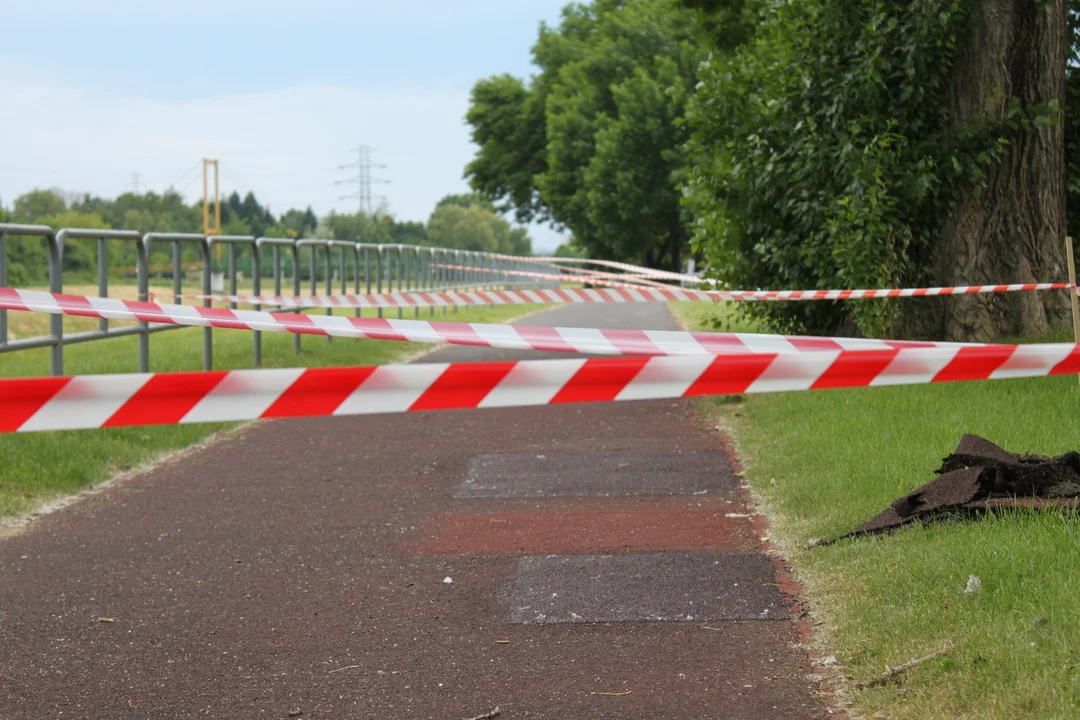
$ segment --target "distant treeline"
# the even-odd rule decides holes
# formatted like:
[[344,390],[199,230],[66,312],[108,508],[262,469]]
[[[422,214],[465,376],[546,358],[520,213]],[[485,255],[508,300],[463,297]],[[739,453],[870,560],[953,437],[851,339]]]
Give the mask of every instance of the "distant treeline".
[[[532,255],[532,241],[523,227],[515,227],[498,215],[490,202],[477,194],[449,195],[440,200],[427,223],[397,220],[387,212],[343,214],[333,212],[320,218],[310,209],[291,209],[277,216],[250,192],[242,198],[235,191],[221,202],[222,234],[291,238],[319,238],[443,247],[524,255]],[[9,210],[0,205],[0,221],[47,225],[56,230],[63,228],[126,229],[147,232],[202,233],[203,210],[201,200],[188,206],[177,192],[126,193],[112,200],[89,195],[71,202],[55,190],[37,189],[17,197]],[[8,285],[17,286],[45,282],[48,271],[48,252],[43,240],[11,238],[8,243]],[[96,275],[97,251],[94,240],[71,240],[66,244],[64,256],[65,278],[70,282]],[[113,276],[129,275],[136,262],[136,250],[133,243],[109,241],[109,268]],[[167,243],[152,247],[151,266],[171,267],[172,251]],[[183,247],[182,259],[186,263],[199,260],[199,250],[193,245]],[[241,251],[240,268],[251,273],[251,259]],[[300,265],[305,274],[308,260],[305,252]],[[263,259],[263,272],[269,272],[269,259]]]

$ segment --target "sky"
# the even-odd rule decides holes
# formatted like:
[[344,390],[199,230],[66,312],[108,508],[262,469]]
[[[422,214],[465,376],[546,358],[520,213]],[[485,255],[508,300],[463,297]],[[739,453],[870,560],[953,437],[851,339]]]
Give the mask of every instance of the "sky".
[[[464,120],[471,86],[481,78],[506,72],[527,79],[535,70],[529,55],[541,23],[557,24],[565,0],[304,0],[35,0],[31,2],[0,1],[0,99],[0,202],[9,207],[15,197],[38,186],[112,197],[131,189],[163,191],[172,186],[192,202],[201,194],[201,159],[220,159],[222,193],[252,191],[278,215],[291,207],[311,207],[319,214],[356,211],[357,199],[339,199],[355,189],[334,182],[347,178],[352,149],[362,144],[373,146],[372,160],[387,166],[372,173],[390,183],[373,185],[373,192],[385,196],[390,212],[399,219],[426,221],[439,197],[469,189],[462,170],[476,151]],[[547,227],[531,226],[535,250],[553,250],[564,238]]]

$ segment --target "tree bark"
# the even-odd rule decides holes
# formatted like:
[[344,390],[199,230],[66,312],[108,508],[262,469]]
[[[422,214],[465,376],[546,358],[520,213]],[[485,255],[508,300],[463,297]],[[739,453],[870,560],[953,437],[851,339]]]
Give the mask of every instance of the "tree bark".
[[[989,170],[987,186],[978,198],[969,194],[946,219],[932,257],[933,275],[942,286],[1064,281],[1067,276],[1064,253],[1066,182],[1064,155],[1064,125],[1060,118],[1055,124],[1038,130],[1018,131],[1002,161]],[[1057,100],[1064,111],[1067,40],[1066,0],[984,0],[972,21],[967,47],[960,53],[952,81],[950,111],[955,127],[986,111],[1002,117],[1013,98],[1026,108]],[[943,299],[930,322],[945,339],[983,342],[1010,335],[1042,335],[1065,318],[1069,302],[1063,292],[1027,292],[971,296]]]

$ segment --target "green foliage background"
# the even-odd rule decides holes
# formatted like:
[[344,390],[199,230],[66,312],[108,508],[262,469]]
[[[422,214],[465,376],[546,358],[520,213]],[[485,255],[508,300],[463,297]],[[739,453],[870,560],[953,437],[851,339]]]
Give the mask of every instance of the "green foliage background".
[[[783,288],[877,288],[926,284],[933,241],[942,218],[966,192],[980,193],[989,167],[1001,158],[1016,132],[1028,132],[1058,120],[1059,107],[990,107],[959,128],[950,119],[947,98],[955,60],[965,41],[976,0],[922,0],[904,4],[870,0],[801,0],[789,3],[756,3],[756,37],[728,55],[715,55],[699,69],[700,84],[687,115],[693,129],[687,199],[697,218],[695,245],[709,261],[716,276],[733,286]],[[762,304],[751,309],[783,329],[835,332],[849,319],[865,334],[882,334],[895,327],[901,304],[871,302],[854,304]]]
[[[222,234],[288,238],[324,238],[388,244],[431,245],[527,255],[532,255],[531,239],[524,228],[513,226],[497,214],[489,200],[474,194],[448,195],[441,200],[428,223],[398,220],[386,213],[329,214],[319,219],[310,207],[304,210],[290,209],[277,217],[250,192],[243,198],[234,192],[221,202]],[[136,194],[128,192],[114,199],[86,197],[70,204],[56,191],[35,189],[15,199],[10,214],[0,206],[0,221],[46,225],[53,228],[121,229],[148,232],[202,233],[202,203],[186,205],[176,192]],[[48,276],[48,252],[44,239],[12,237],[8,241],[8,285],[17,287],[44,283]],[[64,248],[64,278],[67,283],[96,281],[97,247],[94,239],[69,239]],[[134,278],[137,255],[134,243],[112,240],[108,246],[110,274],[122,278]],[[150,262],[160,276],[171,271],[172,251],[169,244],[152,245]],[[241,272],[251,275],[253,261],[248,251],[240,249],[236,265]],[[461,212],[469,221],[448,233],[444,216]],[[182,262],[199,261],[199,249],[193,245],[182,246]],[[300,253],[300,272],[303,277],[309,276],[310,253]],[[316,258],[318,276],[322,277],[326,257],[320,252]],[[264,276],[272,273],[272,257],[262,258]],[[288,253],[283,255],[285,272],[292,272]],[[336,273],[340,255],[332,253],[331,261]]]
[[[905,4],[878,0],[596,0],[566,5],[559,27],[542,26],[532,52],[538,71],[528,82],[503,74],[476,82],[467,119],[479,150],[465,171],[475,189],[521,219],[547,221],[574,233],[569,248],[588,256],[672,267],[690,250],[725,285],[744,289],[893,287],[927,284],[929,261],[943,218],[967,193],[980,194],[990,170],[1018,137],[1062,120],[1059,104],[1025,108],[1002,98],[960,125],[949,116],[950,82],[981,0],[917,0]],[[779,329],[831,333],[843,330],[879,335],[904,325],[903,303],[864,302],[856,304],[757,304],[744,308]],[[1080,228],[1080,151],[1078,113],[1065,115],[1072,228]],[[1075,21],[1080,0],[1070,0],[1071,52],[1067,69],[1069,98],[1080,102]],[[1050,12],[1054,3],[1034,0],[1030,12]]]

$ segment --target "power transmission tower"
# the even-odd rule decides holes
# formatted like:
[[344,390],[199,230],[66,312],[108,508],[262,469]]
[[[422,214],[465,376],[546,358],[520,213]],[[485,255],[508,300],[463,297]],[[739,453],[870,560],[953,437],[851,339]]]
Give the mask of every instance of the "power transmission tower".
[[360,145],[352,150],[357,156],[357,160],[347,164],[339,166],[339,170],[351,170],[355,172],[355,176],[351,176],[345,179],[337,181],[335,185],[357,184],[357,192],[339,197],[341,200],[357,198],[359,211],[371,216],[372,212],[372,199],[386,200],[385,196],[372,195],[372,185],[380,183],[389,184],[389,180],[373,177],[372,169],[385,169],[386,165],[372,162],[371,157],[373,149],[370,145]]
[[138,172],[133,172],[131,176],[131,183],[134,194],[139,194],[141,174]]

